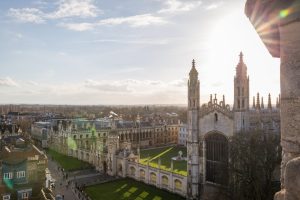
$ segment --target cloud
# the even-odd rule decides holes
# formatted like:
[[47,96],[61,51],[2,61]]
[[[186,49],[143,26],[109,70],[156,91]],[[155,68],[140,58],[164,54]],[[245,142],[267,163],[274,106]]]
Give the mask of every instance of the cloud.
[[95,89],[99,91],[106,92],[130,92],[127,85],[122,84],[121,82],[113,81],[102,81],[88,80],[84,82],[84,87],[92,89]]
[[14,87],[18,86],[18,83],[9,77],[4,77],[6,78],[0,78],[0,86],[10,87]]
[[222,1],[220,2],[213,3],[205,7],[206,10],[211,10],[219,8],[224,2]]
[[[95,27],[102,26],[113,26],[125,24],[129,25],[131,27],[143,27],[153,25],[162,25],[168,23],[163,18],[149,14],[141,14],[143,15],[138,15],[126,17],[109,18],[100,20],[100,21],[92,23],[60,23],[59,26],[64,27],[70,30],[77,31],[86,31],[94,29]],[[122,43],[122,41],[118,40],[99,40],[96,42],[111,42]],[[138,43],[138,41],[129,41],[131,42],[126,42],[129,43]],[[141,43],[145,43],[147,41],[141,41]]]
[[44,23],[45,21],[43,17],[43,12],[38,9],[34,8],[24,8],[18,9],[10,8],[8,14],[10,16],[21,22],[27,22],[39,24]]
[[137,15],[126,17],[111,18],[100,20],[98,23],[98,25],[112,25],[110,26],[116,25],[127,24],[132,27],[137,27],[153,25],[160,25],[168,23],[163,18],[158,16],[154,16],[153,14],[143,14],[141,15]]
[[47,18],[56,19],[64,18],[69,17],[79,17],[83,18],[90,17],[96,17],[101,11],[93,4],[93,0],[60,0],[58,4],[58,9],[55,11],[47,15]]
[[168,0],[164,1],[164,3],[166,6],[166,8],[164,8],[158,11],[158,13],[171,13],[184,12],[189,11],[197,7],[202,4],[202,2],[198,0],[194,0],[192,1],[188,0],[182,1],[184,0]]
[[138,80],[134,79],[114,80],[96,80],[90,79],[75,83],[45,84],[32,81],[21,81],[23,80],[16,81],[9,78],[0,79],[0,85],[7,86],[15,86],[22,85],[22,87],[15,87],[13,91],[11,89],[7,90],[1,90],[0,92],[3,97],[0,101],[5,102],[6,101],[12,103],[11,98],[19,103],[47,103],[70,104],[97,104],[101,103],[110,104],[120,104],[153,103],[161,104],[164,103],[183,103],[182,99],[185,100],[184,96],[186,95],[186,84],[182,84],[184,79],[170,81],[150,80]]
[[60,23],[59,26],[66,28],[70,30],[77,31],[81,31],[79,32],[91,30],[95,27],[95,24],[89,23]]
[[41,10],[37,8],[19,8],[21,9],[10,8],[8,12],[8,15],[13,18],[21,22],[35,23],[38,24],[45,23],[47,20],[52,19],[60,19],[74,17],[84,18],[93,17],[97,17],[99,13],[103,12],[93,4],[93,0],[59,0],[56,4],[56,8],[57,9],[52,12],[44,12]]

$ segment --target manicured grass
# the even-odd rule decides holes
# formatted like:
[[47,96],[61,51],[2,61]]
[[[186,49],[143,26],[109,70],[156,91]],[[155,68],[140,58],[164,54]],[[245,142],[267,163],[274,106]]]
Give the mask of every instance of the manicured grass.
[[130,179],[126,178],[127,179],[123,179],[115,181],[97,185],[91,186],[86,188],[85,191],[93,200],[184,200],[184,198],[180,196],[173,194],[163,190],[158,189],[152,186]]
[[68,156],[62,154],[55,151],[51,149],[48,149],[47,152],[47,154],[55,160],[64,170],[68,171],[72,171],[85,169],[92,168],[92,167],[93,166],[86,162],[78,160],[79,159]]
[[[147,165],[149,159],[149,165],[152,167],[158,168],[158,161],[160,157],[161,163],[161,164],[160,168],[169,171],[171,171],[171,161],[172,157],[174,157],[178,156],[178,152],[182,150],[183,156],[184,157],[188,156],[187,155],[187,151],[186,147],[178,147],[174,146],[176,147],[167,147],[151,149],[141,150],[141,152],[140,163],[143,164]],[[179,174],[186,176],[187,176],[187,161],[184,160],[180,161],[174,161],[173,159],[173,172]]]

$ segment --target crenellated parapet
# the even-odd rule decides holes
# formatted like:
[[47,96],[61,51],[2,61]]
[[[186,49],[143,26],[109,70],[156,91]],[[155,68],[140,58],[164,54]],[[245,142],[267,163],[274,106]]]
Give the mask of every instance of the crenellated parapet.
[[201,107],[200,114],[200,118],[212,112],[218,111],[219,112],[227,116],[232,119],[233,117],[233,113],[230,108],[229,104],[226,104],[225,100],[225,96],[223,94],[223,99],[222,101],[218,101],[217,96],[215,93],[215,97],[216,98],[212,99],[212,95],[210,95],[210,100],[207,104],[203,104]]

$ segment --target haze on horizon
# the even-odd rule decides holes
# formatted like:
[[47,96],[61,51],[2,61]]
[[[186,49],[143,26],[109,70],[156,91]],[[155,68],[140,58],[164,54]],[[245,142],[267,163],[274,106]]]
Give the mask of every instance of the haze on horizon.
[[192,60],[195,58],[201,84],[201,103],[206,103],[209,99],[209,95],[217,93],[219,98],[225,93],[227,103],[232,104],[233,94],[233,81],[239,53],[243,51],[250,78],[250,100],[258,92],[266,98],[268,93],[271,92],[273,105],[279,92],[279,60],[272,58],[260,40],[257,34],[244,14],[244,0],[127,0],[120,1],[114,0],[107,1],[101,0],[34,0],[22,1],[13,0],[0,2],[0,22],[1,26],[0,35],[0,104],[76,104],[93,105],[114,104],[118,105],[149,104],[186,104],[187,88],[186,84]]

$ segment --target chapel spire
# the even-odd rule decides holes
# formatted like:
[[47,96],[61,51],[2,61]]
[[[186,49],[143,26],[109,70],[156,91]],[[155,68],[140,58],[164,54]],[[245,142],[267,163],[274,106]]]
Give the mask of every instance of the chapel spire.
[[195,64],[196,65],[194,58],[192,61],[192,67],[189,74],[190,78],[190,80],[193,79],[198,79],[198,70],[197,72],[196,68]]
[[261,97],[261,109],[264,109],[264,104],[263,97]]
[[242,52],[242,50],[239,55],[240,59],[239,61],[240,63],[244,63],[243,60],[243,56],[244,56]]
[[260,110],[260,102],[259,93],[257,93],[256,105],[256,109]]
[[271,98],[271,94],[269,92],[268,99],[268,109],[271,110],[272,110]]

